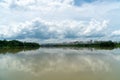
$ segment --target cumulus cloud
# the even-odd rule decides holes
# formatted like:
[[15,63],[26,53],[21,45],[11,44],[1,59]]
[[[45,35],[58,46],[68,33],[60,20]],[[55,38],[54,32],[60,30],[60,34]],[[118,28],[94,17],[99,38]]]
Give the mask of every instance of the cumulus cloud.
[[120,36],[120,30],[116,30],[112,32],[111,36]]
[[56,21],[48,21],[40,19],[36,19],[34,20],[25,22],[25,23],[18,24],[16,25],[6,26],[6,27],[4,26],[0,27],[0,30],[2,30],[0,33],[1,38],[18,38],[22,39],[26,38],[30,38],[47,39],[58,39],[71,38],[69,39],[79,38],[84,36],[89,37],[89,36],[94,37],[99,36],[103,37],[105,34],[104,30],[106,29],[108,23],[109,22],[105,20],[103,21],[99,21],[93,20],[93,19],[88,22],[84,21],[67,20],[61,21],[60,22]]
[[[2,19],[0,23],[0,37],[1,39],[6,38],[21,38],[19,39],[30,38],[49,39],[64,39],[71,38],[69,39],[84,38],[94,38],[99,37],[99,38],[103,37],[108,34],[107,32],[110,27],[111,29],[111,25],[117,24],[118,26],[119,22],[118,23],[119,16],[115,14],[117,14],[119,13],[120,7],[119,8],[120,2],[116,0],[91,0],[1,0],[0,3],[0,7],[1,11],[0,18]],[[113,18],[114,17],[118,19],[117,23]],[[113,19],[109,24],[109,28],[108,26],[107,28],[109,20],[111,21],[111,19]],[[115,12],[116,8],[117,10],[117,12]],[[80,3],[80,5],[78,4],[75,3]],[[114,12],[114,16],[113,16],[113,12]],[[109,33],[112,32],[111,30]],[[39,19],[34,19],[37,18]]]
[[52,7],[66,6],[69,6],[74,3],[74,0],[5,0],[1,1],[0,5],[4,7],[12,8],[11,7],[13,8],[18,7],[33,9],[34,8],[35,9],[39,9],[39,10],[43,8],[46,9],[46,8],[50,9]]
[[[120,3],[114,1],[113,3],[109,3],[108,1],[96,0],[98,1],[94,0],[79,0],[81,1],[73,0],[2,0],[4,1],[0,2],[0,6],[2,6],[4,8],[8,8],[18,10],[27,10],[38,11],[45,14],[45,13],[49,15],[50,13],[52,14],[56,14],[57,12],[57,16],[60,16],[60,14],[65,15],[73,16],[77,15],[77,17],[88,17],[99,16],[104,14],[114,9],[119,8]],[[87,4],[85,3],[81,6],[76,6],[76,4],[74,4],[79,2],[94,2],[90,4]],[[97,3],[94,3],[95,2]]]

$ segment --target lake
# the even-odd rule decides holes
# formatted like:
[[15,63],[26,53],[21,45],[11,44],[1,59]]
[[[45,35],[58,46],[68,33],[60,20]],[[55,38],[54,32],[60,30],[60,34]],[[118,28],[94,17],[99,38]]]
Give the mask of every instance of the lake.
[[18,51],[16,50],[12,52],[11,50],[6,51],[4,50],[0,50],[0,80],[120,80],[120,49],[113,49],[111,50],[107,49],[103,49],[85,48],[80,49],[78,48],[39,48],[41,49],[33,50],[26,50]]

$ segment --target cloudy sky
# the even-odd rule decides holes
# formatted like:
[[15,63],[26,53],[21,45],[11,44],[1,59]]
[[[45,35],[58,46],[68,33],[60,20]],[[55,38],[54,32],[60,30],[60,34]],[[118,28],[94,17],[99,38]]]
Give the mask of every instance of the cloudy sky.
[[74,40],[88,40],[93,39],[102,40],[119,40],[120,38],[120,0],[0,0],[0,39],[15,39],[24,40],[35,41],[35,40],[43,42],[47,42],[51,41],[52,42]]

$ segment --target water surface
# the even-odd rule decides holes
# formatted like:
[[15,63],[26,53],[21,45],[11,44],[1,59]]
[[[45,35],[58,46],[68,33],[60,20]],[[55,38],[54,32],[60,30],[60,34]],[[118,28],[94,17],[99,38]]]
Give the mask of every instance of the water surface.
[[85,49],[66,48],[41,48],[37,50],[24,51],[20,51],[13,54],[13,52],[6,51],[6,53],[2,53],[2,51],[0,51],[0,80],[120,80],[120,49],[106,50]]

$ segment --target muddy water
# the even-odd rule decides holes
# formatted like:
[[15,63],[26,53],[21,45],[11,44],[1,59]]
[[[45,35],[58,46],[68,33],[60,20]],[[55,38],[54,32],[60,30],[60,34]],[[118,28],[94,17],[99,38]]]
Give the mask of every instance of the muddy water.
[[85,49],[84,49],[60,48],[41,48],[37,50],[23,51],[14,53],[10,52],[2,53],[0,55],[0,80],[120,80],[120,49],[106,50]]

